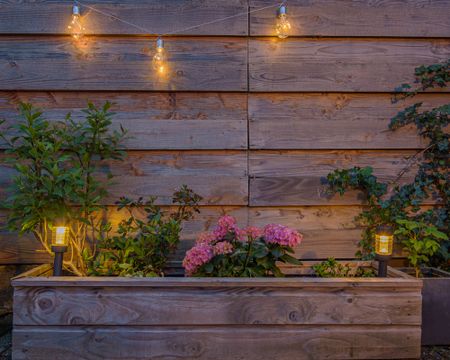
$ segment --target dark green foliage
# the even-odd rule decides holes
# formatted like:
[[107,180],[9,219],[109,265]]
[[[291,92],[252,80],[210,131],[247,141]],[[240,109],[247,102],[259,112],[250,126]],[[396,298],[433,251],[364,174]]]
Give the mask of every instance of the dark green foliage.
[[[363,191],[367,196],[368,207],[356,219],[366,227],[360,242],[361,250],[356,254],[365,258],[371,258],[373,254],[374,229],[381,224],[389,224],[397,227],[399,219],[415,221],[428,225],[434,224],[440,232],[448,234],[450,229],[449,220],[449,209],[450,181],[449,167],[450,163],[449,154],[449,136],[450,103],[430,110],[422,110],[422,103],[416,103],[402,111],[392,118],[389,127],[392,131],[412,123],[417,129],[418,133],[428,141],[428,146],[410,159],[408,167],[402,170],[393,184],[380,183],[372,173],[372,168],[354,168],[346,170],[337,170],[329,174],[327,178],[332,193],[342,194],[348,190],[355,189]],[[450,60],[445,63],[418,67],[415,72],[417,85],[414,89],[411,85],[405,84],[396,90],[400,93],[393,98],[394,102],[413,97],[424,90],[448,86],[450,79]],[[445,268],[449,266],[450,258],[449,253],[450,241],[443,239],[435,255],[428,254],[427,258],[431,264]],[[397,182],[410,167],[418,165],[418,170],[413,182],[399,187]],[[426,211],[421,211],[420,207],[426,199],[433,199],[438,201],[440,205]],[[404,244],[409,252],[413,253],[412,245]],[[388,192],[388,185],[392,187],[392,191]]]
[[329,258],[322,262],[317,264],[312,267],[315,273],[319,277],[325,278],[354,277],[373,277],[376,275],[374,269],[369,268],[365,268],[358,266],[351,266],[351,264],[336,261],[334,258]]
[[[182,222],[191,219],[195,213],[199,213],[198,204],[202,198],[184,185],[180,190],[174,193],[173,204],[178,206],[175,212],[164,212],[160,206],[155,205],[155,196],[144,202],[141,197],[136,201],[123,197],[117,203],[119,210],[124,210],[128,212],[129,217],[120,222],[116,235],[107,237],[100,241],[98,245],[99,250],[98,254],[90,266],[89,274],[94,275],[125,276],[162,276],[169,256],[175,251],[179,243]],[[139,215],[140,210],[145,213],[145,218]]]

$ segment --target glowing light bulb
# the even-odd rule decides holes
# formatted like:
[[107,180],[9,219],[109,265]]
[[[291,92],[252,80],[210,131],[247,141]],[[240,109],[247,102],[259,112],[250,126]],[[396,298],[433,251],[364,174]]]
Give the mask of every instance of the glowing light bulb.
[[152,65],[153,63],[153,68],[159,75],[163,75],[166,72],[167,68],[167,56],[166,52],[164,48],[164,43],[163,39],[159,38],[157,39],[156,48],[156,52],[153,58]]
[[72,18],[71,22],[68,26],[68,29],[74,39],[79,40],[84,36],[85,31],[80,14],[79,6],[77,5],[73,5],[72,12]]
[[281,5],[278,9],[277,13],[276,30],[277,36],[282,39],[287,38],[289,34],[291,27],[291,25],[288,19],[287,14],[287,9],[285,5]]

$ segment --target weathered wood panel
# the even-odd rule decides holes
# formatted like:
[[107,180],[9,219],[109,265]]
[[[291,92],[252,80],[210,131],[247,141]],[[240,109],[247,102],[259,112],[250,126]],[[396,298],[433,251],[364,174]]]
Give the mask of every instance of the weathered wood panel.
[[[343,196],[327,194],[327,185],[323,183],[323,179],[330,172],[337,168],[349,168],[355,166],[372,166],[375,174],[380,181],[387,182],[395,180],[399,171],[406,167],[408,162],[407,158],[414,154],[414,151],[403,150],[381,151],[355,150],[343,151],[306,151],[257,151],[251,152],[249,157],[250,193],[250,206],[317,205],[350,205],[361,204],[364,199],[360,191],[351,191]],[[414,175],[414,171],[410,171],[403,176],[401,182],[411,181]]]
[[166,41],[165,47],[169,54],[168,69],[165,75],[160,76],[152,69],[152,57],[154,53],[155,38],[99,37],[89,37],[82,45],[66,37],[53,37],[5,36],[0,38],[0,90],[159,90],[242,91],[247,90],[247,41],[242,38],[171,38]]
[[48,354],[52,353],[59,359],[118,359],[122,358],[133,359],[235,359],[262,360],[320,359],[328,357],[332,354],[334,359],[418,358],[420,354],[420,327],[400,326],[381,327],[373,326],[297,327],[293,328],[272,326],[264,327],[233,327],[232,329],[224,327],[168,327],[158,328],[136,327],[97,327],[93,328],[73,327],[15,327],[13,334],[13,357],[17,360],[27,359],[40,360],[48,359]]
[[282,41],[271,39],[250,39],[249,48],[249,87],[251,91],[271,92],[276,91],[305,92],[312,91],[386,92],[393,91],[399,84],[412,82],[415,67],[421,64],[431,64],[447,60],[450,56],[450,40],[425,40],[413,39],[409,40],[371,39],[306,39],[290,38]]
[[[416,149],[425,146],[424,142],[417,134],[417,129],[413,126],[403,128],[393,132],[388,130],[389,121],[399,111],[410,105],[411,101],[392,104],[390,94],[314,94],[249,94],[249,134],[250,148],[257,149],[408,149]],[[415,97],[413,102],[423,102],[423,108],[430,108],[442,105],[449,101],[448,95],[442,94],[428,94]]]
[[[81,13],[87,34],[116,34],[121,35],[132,34],[147,35],[151,34],[157,35],[176,31],[210,21],[223,18],[247,11],[247,0],[230,0],[225,2],[220,0],[172,0],[168,2],[162,2],[158,0],[114,0],[90,1],[86,0],[80,5]],[[0,34],[67,34],[67,27],[71,19],[73,0],[32,0],[18,1],[0,0]],[[192,35],[246,35],[248,27],[247,16],[240,16],[212,24],[191,29],[181,33]],[[118,21],[115,16],[149,30],[144,31]],[[82,5],[86,4],[113,16],[106,16],[98,13]]]
[[[288,0],[288,14],[292,28],[290,34],[294,36],[350,36],[401,37],[448,37],[450,33],[450,21],[448,15],[450,11],[450,2],[446,0],[431,1],[417,0],[389,0],[373,1],[369,0],[355,1],[318,0],[311,1],[296,0]],[[275,35],[274,26],[275,9],[268,9],[253,13],[250,17],[250,35],[260,35],[271,36]],[[272,0],[250,0],[250,10],[256,9],[273,4]]]
[[[173,257],[173,261],[180,261],[184,256],[185,251],[193,246],[197,237],[201,232],[213,230],[218,218],[225,213],[237,218],[240,227],[244,227],[248,225],[257,226],[263,226],[270,223],[279,223],[297,229],[304,235],[304,240],[295,253],[301,259],[322,259],[332,257],[345,259],[353,258],[356,251],[361,231],[354,223],[353,219],[362,208],[356,206],[334,207],[318,206],[277,208],[267,207],[248,208],[244,207],[230,207],[202,206],[201,211],[194,219],[184,223],[178,250]],[[30,235],[19,235],[15,233],[5,231],[0,233],[0,241],[2,245],[2,251],[0,251],[0,264],[18,263],[31,264],[50,262],[50,258],[44,253],[39,251],[39,243]],[[124,211],[116,211],[111,207],[106,215],[114,227],[127,216]],[[0,226],[5,224],[6,211],[0,211]]]
[[257,207],[249,208],[249,224],[253,226],[263,226],[270,223],[278,223],[296,229],[301,232],[304,236],[302,243],[296,248],[296,256],[303,259],[322,259],[330,257],[341,258],[353,258],[358,248],[357,244],[360,238],[361,230],[354,222],[354,218],[362,209],[357,206],[307,206],[305,207]]
[[[130,152],[124,161],[105,161],[100,165],[101,172],[110,169],[114,176],[114,183],[109,189],[110,195],[105,202],[112,205],[122,196],[134,198],[140,197],[157,196],[160,204],[170,205],[172,201],[172,193],[185,183],[204,198],[203,204],[216,205],[246,205],[248,200],[247,159],[246,153],[233,151],[223,152],[145,152]],[[5,196],[8,185],[15,172],[11,165],[3,163],[4,155],[0,155],[0,197]]]
[[150,325],[154,326],[165,325],[263,325],[336,324],[421,325],[421,295],[416,291],[384,287],[377,292],[357,289],[339,292],[331,288],[308,291],[304,289],[250,289],[222,288],[209,289],[199,288],[188,291],[176,288],[160,290],[148,288],[130,288],[125,291],[120,288],[49,288],[43,287],[23,288],[17,287],[14,293],[14,305],[21,310],[15,312],[14,324],[28,326],[87,325]]
[[120,125],[129,130],[129,138],[123,145],[128,149],[247,149],[247,94],[219,93],[145,93],[133,92],[127,93],[95,92],[0,92],[0,119],[6,119],[8,125],[18,121],[17,109],[19,102],[28,102],[43,110],[45,118],[51,121],[62,121],[69,111],[75,120],[84,119],[85,114],[80,111],[87,106],[88,101],[100,106],[107,101],[113,102],[112,110],[114,113],[112,129],[119,129]]

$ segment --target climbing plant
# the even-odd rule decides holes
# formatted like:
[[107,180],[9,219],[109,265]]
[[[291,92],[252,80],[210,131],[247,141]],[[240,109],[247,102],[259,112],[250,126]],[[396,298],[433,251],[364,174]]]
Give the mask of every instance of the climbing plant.
[[[381,224],[390,224],[396,227],[399,219],[408,219],[427,224],[434,224],[438,230],[448,234],[450,229],[449,220],[449,197],[450,193],[449,174],[449,135],[448,128],[450,116],[450,103],[429,110],[423,109],[423,102],[417,102],[400,111],[390,120],[389,129],[393,131],[411,124],[416,127],[418,134],[426,140],[426,147],[407,160],[407,166],[401,170],[395,180],[390,183],[381,183],[373,173],[373,169],[369,167],[362,168],[356,167],[349,169],[338,169],[327,175],[330,194],[340,193],[341,195],[350,190],[361,190],[367,197],[367,205],[361,213],[356,217],[356,221],[365,227],[360,243],[360,249],[356,255],[366,259],[373,257],[373,243],[375,228]],[[427,66],[421,66],[415,69],[416,80],[414,84],[404,84],[396,89],[392,101],[395,103],[413,97],[426,90],[447,87],[450,82],[450,59],[444,63]],[[450,244],[449,240],[442,239],[433,256],[429,259],[432,264],[448,268],[450,260],[449,252]],[[418,169],[412,182],[404,185],[399,185],[399,180],[414,167]],[[421,208],[425,201],[430,199],[438,202],[437,206],[427,210]]]

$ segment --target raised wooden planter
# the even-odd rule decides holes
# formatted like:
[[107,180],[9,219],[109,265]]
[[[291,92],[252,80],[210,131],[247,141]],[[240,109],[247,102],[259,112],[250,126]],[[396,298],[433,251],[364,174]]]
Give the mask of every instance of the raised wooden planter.
[[265,278],[90,278],[25,276],[14,279],[14,312],[13,359],[65,359],[234,359],[244,360],[341,359],[418,358],[420,354],[421,320],[421,282],[395,270],[389,269],[390,278],[357,278],[325,279],[309,277]]

